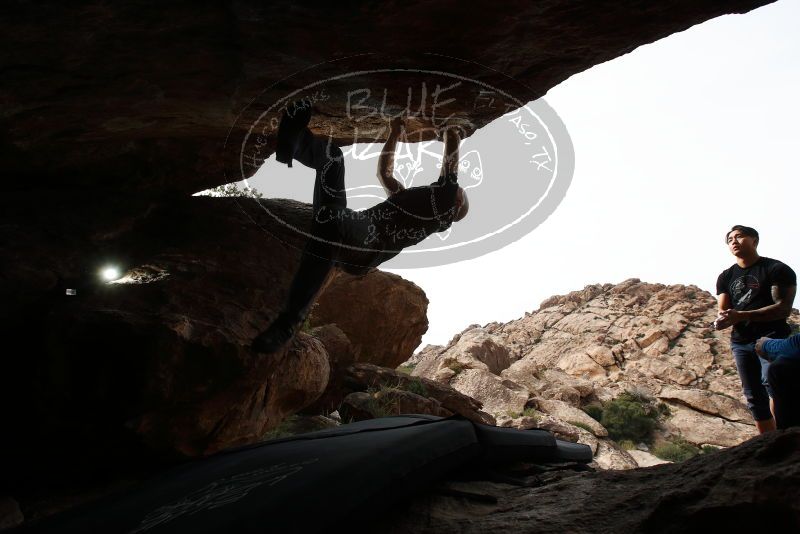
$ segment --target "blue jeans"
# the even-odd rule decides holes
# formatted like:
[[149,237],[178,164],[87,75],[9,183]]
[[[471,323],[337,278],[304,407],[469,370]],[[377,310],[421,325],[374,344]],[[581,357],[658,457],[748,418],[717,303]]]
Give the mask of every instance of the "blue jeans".
[[747,402],[747,406],[756,421],[771,420],[772,414],[770,410],[769,399],[773,394],[768,381],[769,362],[755,354],[755,343],[739,343],[731,341],[731,347],[738,372],[742,385],[742,390]]

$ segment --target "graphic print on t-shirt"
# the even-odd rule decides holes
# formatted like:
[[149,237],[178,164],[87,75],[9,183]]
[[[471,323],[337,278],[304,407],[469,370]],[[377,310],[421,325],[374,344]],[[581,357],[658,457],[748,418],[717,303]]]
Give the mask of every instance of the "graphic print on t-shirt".
[[745,306],[751,302],[758,293],[760,286],[759,280],[755,276],[749,275],[744,275],[733,281],[730,287],[732,299],[735,307]]

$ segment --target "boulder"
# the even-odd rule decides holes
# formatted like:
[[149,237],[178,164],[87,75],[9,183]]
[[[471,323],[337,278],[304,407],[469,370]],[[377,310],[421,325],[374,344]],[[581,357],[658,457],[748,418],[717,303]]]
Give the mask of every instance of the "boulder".
[[25,518],[17,502],[13,499],[9,497],[0,497],[0,531],[13,528],[23,523]]
[[606,376],[606,370],[584,351],[577,351],[572,353],[566,354],[559,359],[556,365],[570,375],[588,379]]
[[663,464],[672,463],[666,460],[663,460],[645,451],[635,450],[627,450],[628,454],[632,457],[639,467],[649,467]]
[[336,410],[346,395],[352,391],[344,387],[344,374],[347,367],[353,363],[354,355],[348,338],[336,324],[327,324],[312,329],[310,334],[320,341],[328,354],[330,368],[328,384],[325,390],[316,401],[303,408],[302,412],[308,415],[329,414]]
[[424,396],[438,401],[442,407],[450,412],[458,414],[474,422],[493,425],[495,421],[494,417],[482,410],[482,404],[477,400],[461,393],[452,387],[421,377],[410,376],[391,369],[383,368],[369,364],[358,363],[350,366],[346,370],[344,380],[345,386],[351,389],[364,391],[371,388],[391,387],[407,390],[424,388]]
[[423,290],[414,284],[394,274],[374,270],[368,276],[358,277],[345,275],[339,276],[328,286],[312,311],[311,325],[336,324],[347,336],[350,341],[353,361],[371,363],[385,367],[394,368],[410,358],[428,327],[426,312],[428,301]]
[[682,404],[701,412],[723,418],[729,421],[752,423],[752,416],[745,406],[738,400],[705,390],[689,389],[680,389],[672,387],[666,387],[657,395],[660,399]]
[[728,447],[736,445],[756,435],[756,428],[752,425],[729,421],[721,418],[703,414],[678,404],[669,403],[671,414],[664,423],[665,430],[673,434],[678,435],[687,441],[698,446],[706,444]]
[[423,414],[446,417],[454,414],[448,410],[443,408],[438,401],[412,392],[394,388],[386,388],[375,392],[357,392],[349,394],[343,401],[339,410],[343,422],[356,421],[367,419],[407,414]]
[[635,469],[639,466],[635,459],[630,455],[629,451],[626,451],[610,440],[599,440],[593,462],[598,468],[608,470],[620,470]]
[[604,437],[608,436],[608,432],[601,424],[581,410],[559,400],[538,399],[535,401],[539,410],[561,420],[577,426],[576,423],[586,427],[594,435],[598,437]]
[[449,370],[468,368],[473,369],[482,369],[494,374],[498,375],[511,364],[510,351],[506,346],[499,342],[499,338],[479,327],[463,333],[441,351],[430,351],[420,358],[413,372],[414,376],[424,376],[429,378],[454,376],[447,371]]
[[450,380],[450,385],[456,390],[463,394],[478,400],[482,404],[482,409],[494,415],[506,412],[515,413],[521,413],[526,406],[529,397],[528,390],[509,380],[501,378],[484,369],[465,369]]

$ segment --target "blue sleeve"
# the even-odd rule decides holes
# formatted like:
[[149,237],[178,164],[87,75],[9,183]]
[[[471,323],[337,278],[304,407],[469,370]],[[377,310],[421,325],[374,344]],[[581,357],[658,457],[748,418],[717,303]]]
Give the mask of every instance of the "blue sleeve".
[[772,359],[783,358],[800,360],[800,334],[797,334],[785,339],[776,339],[767,341],[762,345],[762,350],[769,355]]

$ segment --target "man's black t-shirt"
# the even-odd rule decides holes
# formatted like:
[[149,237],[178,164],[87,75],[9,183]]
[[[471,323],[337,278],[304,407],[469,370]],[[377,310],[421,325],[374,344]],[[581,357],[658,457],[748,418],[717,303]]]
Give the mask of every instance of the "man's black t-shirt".
[[[777,260],[762,257],[749,267],[742,268],[735,264],[721,273],[717,281],[717,294],[727,293],[730,297],[732,308],[738,311],[755,310],[774,304],[771,292],[772,285],[784,288],[796,285],[796,274],[791,268]],[[762,337],[785,338],[792,332],[786,321],[782,319],[768,322],[744,321],[732,326],[731,341],[745,343],[753,342]]]
[[343,244],[346,248],[339,259],[340,266],[347,272],[354,274],[362,274],[399,254],[404,249],[422,241],[431,234],[447,230],[452,224],[456,214],[455,209],[457,193],[459,188],[456,174],[449,174],[428,185],[405,189],[391,196],[383,202],[360,212],[344,209],[349,212],[349,217],[343,218],[340,227]]

